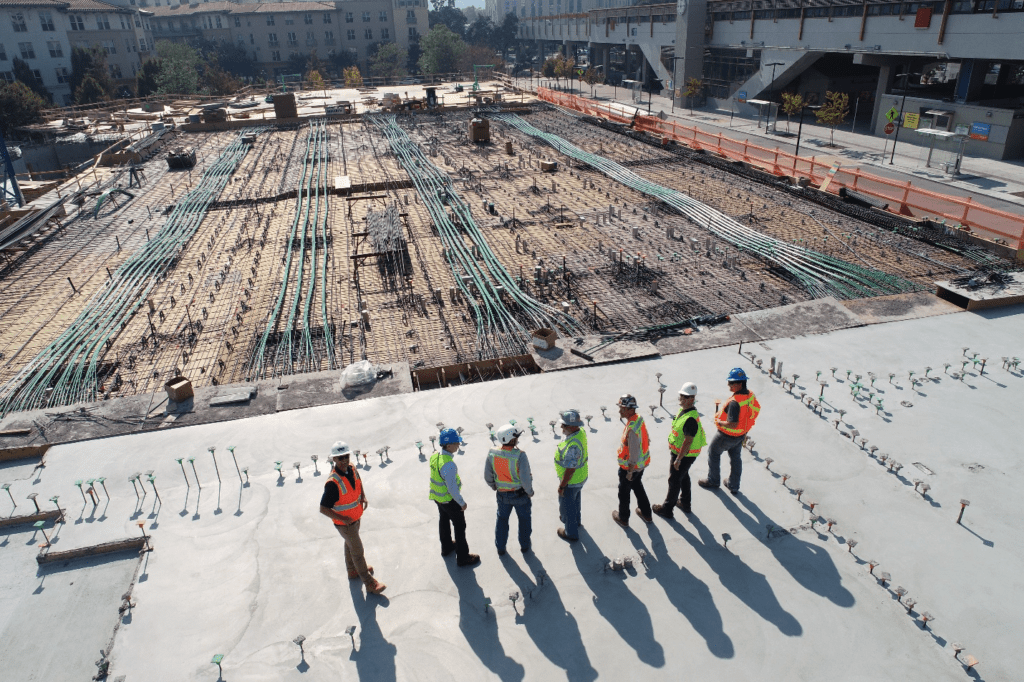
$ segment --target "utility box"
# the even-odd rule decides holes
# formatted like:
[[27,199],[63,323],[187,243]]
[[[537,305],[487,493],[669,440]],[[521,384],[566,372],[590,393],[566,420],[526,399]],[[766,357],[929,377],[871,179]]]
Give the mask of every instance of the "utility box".
[[540,163],[541,169],[544,172],[552,172],[556,171],[557,167],[557,161],[542,160]]
[[165,383],[164,387],[169,400],[173,402],[182,402],[194,396],[193,388],[191,382],[186,378],[181,376],[177,376]]
[[531,331],[532,341],[532,345],[537,348],[543,350],[550,350],[556,346],[557,333],[553,329],[545,328],[541,328]]
[[475,117],[469,122],[469,136],[471,141],[475,143],[486,143],[490,141],[489,122],[487,119]]
[[511,140],[507,140],[505,143],[505,151],[508,156],[513,156],[514,154],[513,148],[513,144]]
[[273,100],[275,115],[277,119],[297,118],[297,109],[295,95],[294,93],[280,93],[274,95]]

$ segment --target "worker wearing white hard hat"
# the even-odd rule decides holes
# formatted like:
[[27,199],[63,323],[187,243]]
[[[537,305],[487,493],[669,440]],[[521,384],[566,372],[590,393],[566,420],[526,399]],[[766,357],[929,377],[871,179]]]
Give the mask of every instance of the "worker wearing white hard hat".
[[517,448],[519,436],[524,432],[512,423],[508,423],[496,430],[495,437],[501,447],[490,450],[485,464],[484,477],[486,482],[497,494],[497,514],[495,532],[495,545],[499,555],[505,555],[509,529],[509,519],[514,508],[518,518],[518,537],[521,550],[524,554],[530,551],[532,528],[532,498],[534,494],[531,470],[526,454]]
[[320,513],[331,519],[345,543],[344,553],[349,579],[361,579],[368,593],[381,594],[387,586],[373,577],[373,567],[367,565],[359,532],[361,517],[368,504],[358,471],[350,464],[351,451],[347,443],[339,441],[332,446],[330,454],[334,467],[324,487],[324,492],[320,502]]
[[687,514],[691,513],[691,485],[689,470],[707,442],[695,405],[697,386],[691,382],[687,382],[679,389],[679,402],[680,408],[673,420],[668,441],[669,450],[671,454],[667,495],[664,503],[652,505],[653,512],[665,518],[673,519],[673,508],[677,507]]

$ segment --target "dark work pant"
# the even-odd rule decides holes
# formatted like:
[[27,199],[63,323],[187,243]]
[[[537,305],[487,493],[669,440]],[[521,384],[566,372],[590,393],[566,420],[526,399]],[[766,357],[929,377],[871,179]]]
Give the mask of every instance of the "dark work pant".
[[[436,502],[439,513],[439,535],[442,549],[442,553],[446,554],[454,548],[456,552],[457,561],[465,561],[469,554],[469,550],[466,535],[466,525],[465,514],[459,505],[453,500],[444,503]],[[454,542],[452,538],[452,528],[454,528]]]
[[727,451],[730,461],[730,477],[726,482],[726,487],[731,490],[739,491],[742,469],[741,452],[744,436],[727,436],[719,431],[715,435],[710,444],[708,452],[708,482],[713,486],[719,486],[721,482],[720,468],[721,454]]
[[650,517],[651,513],[651,506],[642,481],[644,470],[634,471],[630,481],[627,477],[628,471],[620,467],[618,492],[619,506],[619,517],[621,521],[626,522],[630,515],[630,492],[635,494],[640,512],[645,516]]
[[691,483],[689,471],[697,457],[684,457],[678,470],[674,467],[675,456],[670,458],[668,484],[668,490],[665,502],[668,512],[671,513],[677,499],[684,510],[689,510],[691,506]]

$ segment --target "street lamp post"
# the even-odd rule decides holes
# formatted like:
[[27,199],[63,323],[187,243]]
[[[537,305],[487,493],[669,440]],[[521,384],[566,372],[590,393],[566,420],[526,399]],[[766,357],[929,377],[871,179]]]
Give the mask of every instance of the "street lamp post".
[[772,66],[772,78],[770,84],[767,116],[765,132],[769,132],[770,130],[771,107],[773,96],[775,73],[776,66],[783,65],[785,64],[781,62],[772,62],[763,66]]
[[804,112],[807,109],[815,110],[820,109],[820,105],[813,106],[803,105],[800,110],[800,115],[798,127],[798,138],[796,144],[795,156],[799,156],[801,138],[802,130],[802,124]]
[[909,73],[909,64],[906,73],[897,75],[898,79],[901,75],[904,79],[903,93],[901,102],[899,119],[896,123],[895,137],[890,160],[890,165],[893,165],[896,146],[898,139],[900,127],[902,126],[906,96],[908,87],[909,77],[913,75],[918,77],[921,73]]

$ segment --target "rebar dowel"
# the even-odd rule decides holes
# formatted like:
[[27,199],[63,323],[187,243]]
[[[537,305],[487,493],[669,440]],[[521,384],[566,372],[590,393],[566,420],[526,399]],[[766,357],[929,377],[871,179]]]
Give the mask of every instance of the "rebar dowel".
[[181,468],[184,478],[188,487],[190,488],[190,482],[188,481],[186,473],[184,469],[183,462],[183,458],[176,458],[176,460],[179,464]]
[[235,455],[235,446],[230,446],[226,449],[228,449],[232,456],[240,481],[242,481],[242,476],[241,471],[237,462],[237,459]]

